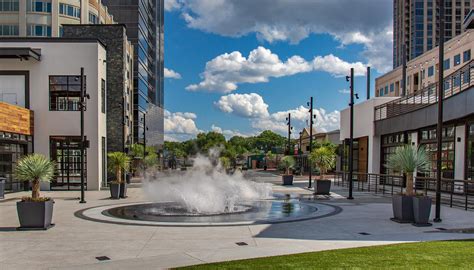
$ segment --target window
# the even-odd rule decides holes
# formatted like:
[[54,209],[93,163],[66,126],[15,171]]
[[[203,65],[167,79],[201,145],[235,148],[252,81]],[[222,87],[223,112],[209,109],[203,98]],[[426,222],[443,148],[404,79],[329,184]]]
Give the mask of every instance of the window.
[[72,5],[61,3],[59,5],[59,14],[77,18],[80,18],[80,8]]
[[0,25],[0,36],[18,36],[19,34],[19,29],[18,25]]
[[430,77],[434,75],[434,66],[430,66],[428,69],[428,77]]
[[388,94],[388,85],[386,85],[385,88],[384,95]]
[[445,59],[444,62],[444,70],[446,70],[450,69],[450,59],[448,58],[449,59]]
[[99,22],[98,17],[97,15],[93,13],[89,13],[89,23],[92,24],[98,24]]
[[379,96],[383,96],[383,88],[380,88],[379,91]]
[[461,64],[461,58],[460,54],[458,54],[454,56],[454,66],[456,66],[460,64]]
[[81,90],[81,83],[80,76],[50,76],[49,79],[50,101],[50,111],[76,111],[80,110],[79,106]]
[[8,12],[19,11],[19,0],[0,0],[0,13],[1,11]]
[[106,113],[106,82],[103,78],[101,81],[101,111],[102,113]]
[[463,52],[463,62],[466,62],[471,60],[471,51],[470,49],[468,50]]
[[[443,132],[442,155],[442,177],[447,178],[454,178],[454,158],[455,154],[454,149],[454,126],[453,126],[443,128]],[[436,128],[431,128],[426,130],[422,130],[421,133],[420,145],[424,146],[429,158],[430,162],[429,166],[430,168],[427,173],[423,173],[422,175],[428,177],[436,177],[437,146],[436,137]]]
[[43,0],[28,0],[27,5],[27,10],[30,12],[38,12],[51,13],[51,1]]
[[51,26],[46,25],[42,25],[30,24],[28,25],[27,26],[27,35],[30,36],[49,37],[51,36]]
[[390,84],[390,92],[394,92],[394,84],[392,84],[394,83]]

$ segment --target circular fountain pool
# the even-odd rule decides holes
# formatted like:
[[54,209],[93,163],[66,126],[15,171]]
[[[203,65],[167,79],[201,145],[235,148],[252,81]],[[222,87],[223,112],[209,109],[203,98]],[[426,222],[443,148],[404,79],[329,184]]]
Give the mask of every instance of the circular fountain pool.
[[274,199],[270,200],[260,200],[252,202],[244,203],[234,207],[231,211],[217,214],[213,213],[200,213],[190,212],[185,208],[176,203],[171,202],[149,203],[139,203],[96,207],[83,210],[76,213],[76,216],[90,220],[101,222],[136,225],[161,226],[216,226],[239,225],[291,222],[325,217],[337,214],[341,211],[340,208],[326,204],[316,203],[313,201],[301,201],[297,199],[281,200]]

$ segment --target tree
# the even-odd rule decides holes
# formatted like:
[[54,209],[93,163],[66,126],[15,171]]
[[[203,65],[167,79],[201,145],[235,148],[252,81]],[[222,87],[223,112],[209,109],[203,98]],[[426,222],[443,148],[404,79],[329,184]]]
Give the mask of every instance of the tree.
[[264,131],[260,134],[252,139],[253,148],[259,149],[264,151],[265,153],[269,151],[273,148],[277,148],[284,147],[286,143],[286,138],[276,133],[269,130],[265,130],[267,131]]
[[327,173],[328,169],[330,169],[334,167],[336,162],[336,158],[335,149],[330,146],[322,146],[318,148],[313,150],[312,151],[309,156],[309,161],[313,164],[319,169],[320,173],[320,179],[322,179],[324,174]]
[[40,200],[40,181],[46,182],[50,182],[54,176],[56,165],[56,163],[50,160],[44,156],[39,154],[32,154],[24,157],[19,160],[17,165],[15,169],[15,174],[16,178],[22,181],[32,181],[32,193],[31,200],[36,201]]
[[296,163],[294,158],[291,156],[286,156],[281,159],[281,165],[285,168],[286,174],[286,175],[290,175],[290,169],[293,169]]
[[406,176],[406,194],[410,196],[414,195],[413,186],[413,175],[415,171],[421,172],[428,171],[430,162],[424,147],[417,148],[414,146],[406,145],[402,147],[398,147],[393,155],[389,156],[388,161],[387,168],[404,173]]
[[113,173],[115,173],[117,183],[123,183],[122,175],[122,171],[126,172],[129,168],[131,160],[129,156],[122,152],[110,152],[112,153],[108,153],[108,170]]
[[196,142],[199,152],[204,153],[208,153],[211,148],[222,146],[226,143],[225,136],[220,133],[216,133],[218,132],[210,131],[212,132],[204,133],[200,133],[197,135]]

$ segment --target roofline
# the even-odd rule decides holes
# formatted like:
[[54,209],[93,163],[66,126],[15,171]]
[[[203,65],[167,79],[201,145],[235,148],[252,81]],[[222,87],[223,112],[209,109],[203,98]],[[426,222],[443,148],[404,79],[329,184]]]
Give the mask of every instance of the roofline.
[[126,28],[126,24],[121,23],[118,23],[114,24],[62,24],[62,26],[66,26],[71,27],[71,26],[76,27],[83,27],[92,26],[101,27],[120,26]]
[[95,43],[93,42],[99,43],[102,47],[106,48],[107,47],[105,43],[103,43],[100,39],[96,38],[97,39],[91,38],[74,38],[52,37],[0,37],[0,42],[39,42],[50,43],[48,42],[55,43]]

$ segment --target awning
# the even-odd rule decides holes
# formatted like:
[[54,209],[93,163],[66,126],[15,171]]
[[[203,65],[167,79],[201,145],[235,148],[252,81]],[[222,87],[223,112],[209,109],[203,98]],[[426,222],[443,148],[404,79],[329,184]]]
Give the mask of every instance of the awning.
[[4,48],[0,48],[0,58],[17,58],[23,60],[28,60],[31,58],[36,59],[34,60],[40,61],[41,59],[41,49],[35,49],[27,47],[6,47],[8,48],[2,47]]

